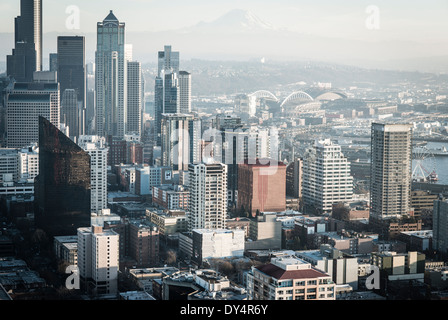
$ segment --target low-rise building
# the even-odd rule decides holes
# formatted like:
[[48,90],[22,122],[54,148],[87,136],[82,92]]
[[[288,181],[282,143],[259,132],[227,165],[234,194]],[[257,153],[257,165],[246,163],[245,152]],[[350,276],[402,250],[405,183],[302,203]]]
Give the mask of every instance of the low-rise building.
[[159,206],[164,209],[171,210],[188,210],[189,195],[189,191],[184,186],[180,185],[171,185],[167,186],[152,186],[152,200],[154,204]]
[[244,230],[237,229],[233,230],[221,229],[192,229],[193,247],[193,260],[200,265],[207,259],[218,258],[244,257],[245,241],[245,235]]
[[296,251],[295,253],[298,258],[302,259],[318,269],[323,271],[329,274],[337,285],[349,285],[354,290],[358,290],[358,259],[351,255],[345,253],[329,245],[322,245],[320,250],[314,250]]
[[144,291],[129,291],[125,292],[120,292],[119,295],[119,300],[137,301],[146,300],[156,300],[153,296],[148,293]]
[[335,289],[336,285],[332,280],[330,275],[314,267],[303,260],[293,256],[272,258],[270,263],[258,267],[254,267],[246,274],[247,288],[250,300],[335,300],[336,296]]
[[167,237],[167,236],[182,232],[186,232],[188,229],[188,222],[185,210],[171,210],[167,211],[157,210],[146,210],[146,215],[147,219],[157,226],[162,237]]
[[183,271],[167,276],[162,279],[163,285],[163,300],[240,300],[247,300],[247,294],[245,289],[234,284],[226,277],[214,270],[208,269],[199,269],[186,272]]
[[277,219],[277,215],[274,213],[264,213],[264,214],[251,219],[249,227],[249,238],[246,244],[246,248],[251,250],[272,249],[281,249],[282,245],[282,222]]
[[423,252],[432,250],[432,246],[433,232],[432,230],[421,230],[419,231],[415,231],[401,232],[398,237],[402,242],[406,243],[408,251],[416,251]]
[[371,259],[370,264],[379,268],[384,274],[388,281],[403,280],[417,280],[423,282],[424,278],[425,264],[425,255],[416,251],[412,251],[402,254],[394,252],[375,252],[371,254]]

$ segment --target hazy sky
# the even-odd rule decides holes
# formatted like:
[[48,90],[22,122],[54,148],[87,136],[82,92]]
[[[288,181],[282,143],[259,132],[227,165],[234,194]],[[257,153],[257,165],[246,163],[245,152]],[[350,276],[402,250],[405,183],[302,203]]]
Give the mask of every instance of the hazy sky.
[[[437,41],[448,38],[448,0],[416,0],[412,1],[396,0],[336,0],[190,0],[78,0],[44,0],[44,32],[55,31],[66,32],[67,8],[74,4],[80,9],[80,32],[96,32],[96,22],[101,21],[112,8],[120,21],[126,22],[128,32],[140,30],[153,31],[176,29],[193,25],[201,21],[211,21],[233,9],[249,10],[262,20],[278,28],[284,28],[309,34],[323,35],[332,37],[386,39]],[[13,18],[19,14],[19,0],[0,0],[0,32],[13,32]],[[370,14],[365,11],[370,5],[379,9],[380,28],[372,32],[364,25]]]
[[[43,0],[44,33],[55,32],[61,34],[86,35],[86,49],[87,59],[93,59],[96,45],[96,26],[112,9],[119,20],[126,23],[127,41],[134,45],[134,58],[143,62],[155,60],[156,52],[168,43],[183,53],[182,58],[217,59],[246,59],[257,58],[311,59],[372,67],[401,68],[448,72],[448,0],[239,0],[66,0]],[[256,39],[246,33],[238,39],[235,34],[228,38],[220,37],[202,38],[196,33],[188,35],[183,33],[157,34],[136,35],[136,31],[154,32],[180,29],[190,27],[202,22],[211,22],[236,9],[248,11],[264,22],[277,29],[295,32],[271,33],[271,38],[266,38],[268,33]],[[0,0],[0,63],[13,47],[14,18],[20,14],[20,0]],[[56,50],[56,36],[52,33],[44,39],[44,58]],[[67,29],[67,21],[72,21],[73,11],[67,12],[73,6],[79,10],[79,29]]]

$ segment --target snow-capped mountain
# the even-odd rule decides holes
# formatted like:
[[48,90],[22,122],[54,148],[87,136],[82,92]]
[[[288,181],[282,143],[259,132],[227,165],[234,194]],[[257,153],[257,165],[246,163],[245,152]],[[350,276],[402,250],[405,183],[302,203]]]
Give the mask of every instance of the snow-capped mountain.
[[255,31],[262,31],[275,30],[276,28],[268,22],[264,21],[250,11],[238,9],[235,9],[230,11],[216,19],[212,21],[208,22],[203,21],[191,27],[187,28],[182,31],[187,32],[207,32],[205,33],[220,32],[230,33],[234,32]]

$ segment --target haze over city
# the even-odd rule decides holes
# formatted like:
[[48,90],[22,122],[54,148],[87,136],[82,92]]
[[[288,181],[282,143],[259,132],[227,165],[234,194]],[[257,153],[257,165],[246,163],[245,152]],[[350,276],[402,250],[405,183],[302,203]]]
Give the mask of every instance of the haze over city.
[[[183,59],[234,60],[263,59],[268,60],[307,60],[340,63],[361,67],[441,72],[447,72],[448,43],[446,37],[448,3],[442,0],[418,1],[317,1],[212,1],[198,0],[186,2],[182,1],[151,1],[137,0],[127,1],[125,6],[119,1],[102,2],[81,0],[76,2],[64,1],[46,1],[43,5],[46,17],[43,26],[45,49],[45,57],[56,48],[55,34],[77,34],[86,36],[87,60],[93,60],[96,42],[95,29],[105,10],[113,9],[118,18],[126,23],[128,41],[134,45],[135,57],[144,63],[154,61],[153,52],[168,42],[181,51]],[[19,8],[19,1],[7,0],[0,5],[0,41],[5,44],[13,45],[13,28],[12,18]],[[79,29],[68,30],[66,24],[72,4],[79,9]],[[375,28],[367,27],[368,19],[379,19]],[[8,46],[1,46],[1,57],[6,55]]]
[[[277,1],[147,0],[112,1],[3,0],[0,6],[0,301],[144,301],[145,313],[153,300],[166,316],[257,316],[275,318],[290,307],[300,317],[307,301],[347,301],[348,310],[366,301],[419,301],[448,300],[448,1],[283,0]],[[323,308],[313,304],[313,316],[327,309],[333,318],[342,308]],[[383,309],[361,311],[379,316]],[[289,300],[288,304],[274,305],[273,301]]]

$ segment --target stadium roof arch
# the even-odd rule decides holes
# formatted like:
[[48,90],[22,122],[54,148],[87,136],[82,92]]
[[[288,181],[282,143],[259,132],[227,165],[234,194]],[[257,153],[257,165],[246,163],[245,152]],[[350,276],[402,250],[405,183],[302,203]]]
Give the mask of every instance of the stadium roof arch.
[[249,95],[249,96],[253,96],[257,98],[267,98],[273,100],[277,102],[279,102],[279,100],[274,94],[269,91],[265,90],[259,90],[250,94]]
[[284,99],[280,106],[282,107],[283,106],[288,103],[295,101],[307,102],[314,101],[313,97],[311,97],[308,93],[301,91],[297,91],[292,93]]

